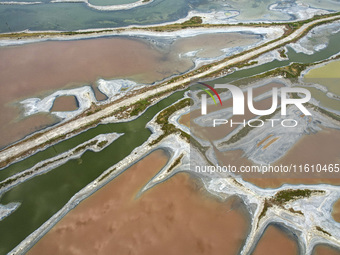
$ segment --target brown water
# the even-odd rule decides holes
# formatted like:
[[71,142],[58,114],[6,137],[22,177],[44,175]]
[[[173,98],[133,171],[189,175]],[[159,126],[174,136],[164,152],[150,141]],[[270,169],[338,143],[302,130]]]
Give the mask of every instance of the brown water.
[[[44,120],[31,124],[12,121],[19,116],[20,110],[14,102],[30,97],[44,96],[58,89],[74,87],[86,84],[93,84],[96,89],[94,82],[100,77],[108,79],[113,78],[128,78],[147,83],[162,79],[170,75],[187,70],[193,64],[187,59],[178,60],[177,56],[166,54],[154,48],[149,44],[141,40],[121,38],[101,38],[93,40],[63,41],[52,41],[8,47],[0,47],[0,106],[2,111],[0,121],[0,132],[7,135],[0,138],[0,148],[27,135],[38,126],[45,126],[54,123]],[[95,90],[97,99],[102,100],[106,98],[99,91]]]
[[28,254],[43,254],[47,249],[51,255],[56,254],[114,254],[146,254],[237,254],[248,232],[249,224],[249,215],[244,213],[245,207],[238,199],[230,199],[226,202],[222,202],[202,191],[202,187],[198,180],[193,179],[186,174],[179,174],[149,190],[139,198],[135,197],[139,189],[167,163],[167,158],[162,151],[156,151],[140,161],[80,204],[63,218],[52,230],[35,245]]
[[73,111],[78,109],[76,97],[74,96],[60,96],[62,97],[57,97],[55,100],[52,108],[51,111]]
[[[319,164],[323,165],[332,164],[340,164],[339,150],[340,130],[327,128],[317,133],[303,136],[287,153],[284,157],[275,163],[277,165],[281,164],[286,165],[294,164],[298,165],[305,164],[314,165]],[[247,180],[261,187],[278,187],[285,183],[298,184],[302,183],[305,184],[312,184],[325,183],[339,185],[340,183],[340,173],[327,173],[323,172],[319,173],[315,172],[303,173],[299,173],[294,174],[292,179],[292,174],[280,174],[279,179],[277,174],[273,174],[272,176],[268,175],[269,178],[249,178]]]
[[43,93],[49,90],[58,89],[67,85],[74,85],[94,82],[99,77],[105,78],[122,77],[131,77],[141,74],[146,78],[141,82],[153,82],[157,79],[161,79],[166,77],[160,72],[165,69],[170,72],[181,67],[181,65],[170,68],[174,64],[167,62],[170,60],[160,52],[145,42],[137,39],[117,38],[99,38],[99,39],[71,41],[52,41],[9,47],[0,48],[0,74],[1,84],[7,84],[0,88],[8,97],[17,99],[18,98],[32,96]]
[[340,200],[338,200],[338,202],[337,200],[333,206],[333,208],[332,215],[334,220],[338,222],[340,222]]
[[296,254],[297,255],[299,251],[297,242],[290,237],[284,232],[278,228],[272,225],[270,225],[265,231],[259,242],[256,247],[252,255],[292,255]]
[[[107,98],[98,90],[95,81],[99,78],[109,79],[116,78],[126,78],[141,83],[149,84],[163,79],[172,75],[184,72],[194,66],[190,58],[180,58],[178,54],[199,48],[205,48],[198,55],[211,58],[223,53],[219,49],[241,45],[252,44],[259,40],[258,36],[233,33],[222,33],[214,35],[201,35],[177,40],[166,49],[160,49],[154,45],[144,40],[120,37],[102,38],[71,41],[51,41],[0,48],[0,106],[2,110],[0,121],[0,132],[8,135],[0,137],[0,148],[29,134],[23,127],[27,127],[27,130],[36,130],[34,125],[26,126],[19,122],[11,124],[13,120],[19,116],[20,110],[15,102],[30,97],[44,96],[58,89],[74,87],[90,84],[94,89],[96,98],[101,101]],[[44,127],[53,123],[44,120],[36,125]]]
[[96,85],[92,85],[92,88],[94,92],[96,100],[98,101],[102,101],[108,99],[106,95],[101,92],[97,87]]
[[338,250],[334,248],[324,245],[317,245],[314,250],[313,253],[313,255],[340,255],[340,250]]
[[[60,120],[47,113],[41,113],[28,117],[11,119],[18,114],[13,108],[8,108],[7,107],[8,111],[3,110],[2,114],[1,112],[0,125],[1,134],[0,139],[0,148],[22,138],[27,135],[31,133],[51,125],[55,124]],[[3,120],[9,120],[6,122]]]

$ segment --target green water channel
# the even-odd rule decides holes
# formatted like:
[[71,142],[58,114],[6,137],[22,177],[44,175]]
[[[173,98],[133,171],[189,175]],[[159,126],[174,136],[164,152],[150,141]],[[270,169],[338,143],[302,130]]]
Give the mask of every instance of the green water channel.
[[[218,84],[229,83],[236,80],[248,77],[274,69],[279,67],[288,66],[291,62],[304,63],[311,63],[321,61],[330,57],[335,54],[339,52],[340,48],[338,43],[340,39],[340,33],[336,33],[338,34],[331,35],[328,47],[318,52],[316,52],[312,55],[308,55],[301,53],[296,53],[293,49],[289,48],[287,53],[289,60],[281,61],[275,60],[271,62],[251,68],[238,71],[224,77],[208,82],[207,83],[211,85]],[[332,99],[326,96],[326,94],[314,88],[307,88],[311,93],[312,97],[319,101],[321,106],[338,111],[340,111],[340,103],[338,100]],[[329,79],[329,83],[335,83],[338,89],[339,79],[331,79],[323,78],[324,81]],[[319,83],[325,85],[324,83],[314,79],[315,83]]]
[[312,63],[326,59],[339,52],[340,48],[339,44],[340,38],[340,33],[330,35],[329,42],[328,46],[324,49],[311,55],[309,55],[302,53],[296,53],[293,49],[289,48],[287,54],[289,60],[279,61],[277,60],[251,68],[238,71],[224,77],[211,81],[210,84],[224,83],[239,79],[244,78],[268,71],[279,67],[288,66],[291,62],[304,63]]
[[[1,204],[6,204],[12,202],[21,202],[20,207],[12,214],[0,222],[0,254],[6,254],[22,241],[26,237],[39,227],[66,204],[72,196],[96,178],[104,171],[111,166],[128,156],[135,147],[139,146],[148,139],[151,133],[145,126],[153,117],[159,111],[183,97],[183,91],[177,92],[148,109],[144,114],[137,119],[130,122],[100,125],[54,146],[57,152],[67,149],[92,138],[99,134],[111,132],[126,133],[103,150],[97,153],[90,151],[85,152],[81,158],[77,160],[71,160],[47,173],[36,177],[17,186],[6,193],[1,197]],[[45,151],[39,153],[10,167],[11,171],[15,171],[15,168],[21,169],[25,166],[31,165],[43,159],[47,156],[53,156],[57,154],[50,148]],[[9,170],[7,168],[1,171],[4,172]]]

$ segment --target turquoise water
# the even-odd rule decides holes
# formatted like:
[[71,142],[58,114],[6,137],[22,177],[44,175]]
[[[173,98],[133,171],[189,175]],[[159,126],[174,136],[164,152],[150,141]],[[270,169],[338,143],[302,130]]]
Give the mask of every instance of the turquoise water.
[[94,5],[104,6],[111,5],[117,5],[133,3],[137,2],[139,0],[89,0],[89,4],[90,3]]
[[[34,5],[0,5],[0,32],[8,32],[21,31],[27,29],[35,31],[46,30],[61,30],[66,31],[82,29],[101,28],[118,27],[132,25],[146,25],[173,21],[183,18],[187,15],[189,10],[195,10],[201,12],[205,12],[218,11],[225,14],[225,19],[229,16],[231,11],[238,11],[241,13],[231,19],[245,22],[258,20],[265,21],[285,21],[295,19],[292,15],[277,11],[273,11],[268,8],[270,5],[277,2],[276,0],[258,0],[250,2],[246,0],[155,0],[151,3],[146,5],[128,10],[114,11],[100,11],[89,8],[85,3],[51,3],[51,0],[14,0],[17,1],[40,1],[44,4]],[[329,10],[340,11],[340,5],[331,0],[325,0],[321,3],[317,0],[305,0],[301,2],[309,3],[312,7],[316,7]],[[89,2],[95,5],[112,5],[135,2],[137,0],[90,0]]]
[[128,10],[116,11],[99,11],[89,8],[83,3],[50,3],[35,5],[0,5],[0,32],[6,32],[21,31],[27,29],[34,31],[43,30],[58,30],[67,31],[72,30],[117,27],[130,25],[134,24],[139,25],[153,24],[177,20],[186,16],[190,8],[189,5],[194,6],[203,0],[157,0],[147,5]]
[[[16,2],[38,2],[47,3],[51,1],[52,0],[13,0]],[[0,0],[0,2],[6,2],[4,1],[8,2],[5,0]]]

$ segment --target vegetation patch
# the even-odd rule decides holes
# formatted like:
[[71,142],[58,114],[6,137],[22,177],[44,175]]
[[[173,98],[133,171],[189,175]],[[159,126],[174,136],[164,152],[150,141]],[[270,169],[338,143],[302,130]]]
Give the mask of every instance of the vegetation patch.
[[[158,143],[170,134],[179,133],[181,137],[189,143],[196,148],[205,156],[205,152],[210,148],[208,147],[204,147],[197,141],[188,134],[182,130],[178,129],[172,124],[168,122],[169,117],[174,113],[179,110],[192,104],[192,99],[186,98],[169,107],[165,109],[161,112],[158,115],[156,119],[156,123],[161,126],[161,129],[164,133],[148,145],[152,146]],[[210,164],[212,164],[207,158],[206,159]]]
[[100,178],[98,181],[100,182],[107,178],[108,176],[116,170],[116,168],[114,168],[110,170],[101,177]]
[[104,140],[100,142],[96,145],[100,148],[102,148],[109,142],[106,140]]
[[241,69],[241,68],[250,66],[258,64],[258,61],[249,61],[251,62],[243,61],[245,62],[241,62],[233,66],[234,67]]
[[294,210],[293,208],[289,208],[289,211],[293,213],[302,215],[303,216],[304,215],[302,211],[298,210]]
[[319,226],[316,226],[316,229],[321,232],[329,236],[333,236],[328,232],[324,230],[324,229]]
[[274,69],[262,74],[258,75],[252,78],[260,78],[276,76],[282,76],[286,78],[296,78],[300,76],[302,71],[303,71],[308,67],[312,65],[314,65],[314,63],[303,64],[301,63],[293,63],[287,66],[281,67]]
[[288,58],[288,56],[287,56],[284,48],[280,49],[278,51],[280,55],[281,58]]
[[195,16],[188,20],[182,23],[179,23],[171,24],[163,26],[159,26],[149,27],[148,30],[151,30],[159,32],[169,31],[173,31],[177,30],[182,29],[193,27],[209,27],[212,25],[206,24],[202,24],[202,18],[198,16]]
[[[297,190],[287,189],[289,190],[284,190],[277,192],[272,202],[278,205],[282,205],[290,201],[303,198],[307,198],[311,196],[314,193],[316,193],[316,191],[314,191],[306,189],[302,190]],[[323,191],[322,191],[323,193],[325,192]]]
[[[33,174],[39,170],[49,165],[58,161],[60,161],[68,157],[69,156],[62,156],[64,157],[59,157],[53,160],[48,160],[44,163],[41,165],[40,165],[29,171],[25,171],[21,173],[15,177],[10,177],[7,179],[1,182],[0,183],[0,189],[5,187],[15,182],[19,179]],[[105,146],[107,143],[107,141],[101,141],[101,142],[97,144],[98,140],[94,140],[78,147],[75,149],[73,149],[72,154],[76,154],[82,151],[91,146],[93,146],[96,144],[101,148]]]
[[[265,199],[263,209],[261,213],[260,212],[259,220],[266,215],[267,212],[270,207],[277,206],[281,208],[288,202],[299,199],[311,197],[314,194],[324,194],[325,192],[326,191],[318,190],[300,189],[296,190],[290,189],[286,189],[288,190],[283,190],[279,191],[271,198]],[[295,211],[292,207],[288,210],[295,213],[304,214],[300,211]]]
[[191,105],[191,99],[187,98],[186,98],[167,108],[162,111],[158,114],[156,119],[156,123],[161,126],[161,130],[163,131],[163,134],[159,136],[159,137],[150,143],[150,146],[157,144],[159,142],[167,136],[174,133],[180,133],[181,136],[189,142],[190,140],[190,136],[184,132],[176,128],[173,124],[169,123],[168,118],[174,113],[179,110],[183,108]]
[[136,116],[140,113],[144,111],[151,103],[151,102],[146,99],[141,100],[137,101],[134,105],[134,109],[131,111],[130,116]]
[[73,150],[73,154],[79,153],[80,152],[88,147],[92,146],[96,144],[97,144],[98,141],[96,140],[94,140],[90,142],[78,147],[77,148]]
[[172,170],[180,164],[180,162],[184,155],[182,153],[174,162],[169,168],[167,171],[167,173],[171,172]]
[[272,205],[269,201],[268,199],[265,199],[263,208],[261,214],[259,216],[259,222],[261,218],[265,216],[268,210]]

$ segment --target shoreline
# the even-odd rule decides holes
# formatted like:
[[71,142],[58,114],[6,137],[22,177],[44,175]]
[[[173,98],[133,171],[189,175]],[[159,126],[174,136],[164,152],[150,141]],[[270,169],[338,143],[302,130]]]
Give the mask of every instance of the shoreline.
[[[250,212],[253,212],[253,219],[252,230],[247,239],[247,242],[240,254],[247,254],[252,251],[263,234],[267,226],[274,223],[282,224],[293,232],[298,238],[299,245],[303,248],[302,254],[311,254],[314,246],[318,244],[328,244],[333,246],[340,247],[340,232],[333,228],[334,224],[339,225],[332,218],[331,214],[327,215],[329,210],[333,205],[332,201],[336,201],[340,196],[340,191],[339,187],[324,184],[312,185],[305,185],[301,184],[297,185],[285,184],[281,187],[272,189],[270,188],[263,189],[247,182],[240,178],[236,178],[237,183],[233,182],[233,178],[214,178],[208,184],[207,189],[216,194],[223,193],[230,195],[237,193],[245,202]],[[290,212],[289,210],[276,207],[270,208],[263,218],[260,218],[264,202],[263,198],[274,197],[278,191],[293,190],[301,190],[304,189],[319,191],[317,190],[327,191],[323,197],[328,196],[324,201],[317,197],[321,195],[316,195],[307,199],[297,199],[300,203],[294,201],[292,202],[294,210],[301,210],[305,216],[305,218],[297,213]],[[327,225],[327,230],[332,230],[332,238],[325,234],[317,230],[313,230],[318,223],[321,227],[323,223]],[[321,210],[320,203],[326,207],[321,209],[324,213],[322,217],[315,211],[311,211],[309,207],[314,206]],[[258,205],[255,211],[253,211],[251,205],[255,203]],[[304,228],[307,220],[307,229]],[[318,218],[315,218],[315,214],[318,214]],[[314,238],[306,238],[309,235]]]
[[[160,142],[154,145],[150,146],[150,142],[156,140],[163,132],[155,121],[158,114],[156,114],[153,119],[149,122],[147,126],[152,132],[151,136],[141,146],[137,147],[125,158],[104,171],[100,176],[87,185],[72,197],[63,207],[41,226],[27,237],[8,254],[24,254],[44,235],[59,221],[71,210],[83,200],[104,186],[131,166],[144,158],[149,154],[159,149],[166,150],[170,157],[168,161],[164,167],[158,172],[152,180],[155,180],[157,176],[162,173],[166,173],[170,166],[174,163],[176,156],[181,145],[187,143],[177,135],[170,135]],[[141,192],[145,191],[147,186],[150,182],[142,188]],[[164,145],[165,141],[168,141],[167,145]],[[175,141],[175,146],[173,145],[173,141]],[[174,104],[178,102],[177,100]]]
[[[221,63],[217,63],[206,70],[195,74],[188,74],[181,77],[179,81],[170,81],[152,87],[152,89],[137,95],[132,95],[128,98],[122,101],[118,100],[118,102],[109,105],[95,113],[88,116],[85,116],[56,127],[46,132],[42,132],[46,134],[42,137],[37,138],[35,142],[24,140],[10,147],[8,147],[0,152],[0,162],[6,162],[11,158],[15,158],[20,154],[25,152],[47,142],[52,139],[56,139],[70,133],[76,129],[78,129],[97,121],[102,118],[111,114],[121,107],[132,104],[141,99],[145,99],[151,96],[154,96],[161,93],[166,93],[166,91],[173,90],[179,87],[186,87],[188,83],[192,82],[195,79],[201,79],[213,73],[231,65],[244,61],[246,61],[264,53],[272,50],[282,45],[292,41],[304,35],[305,31],[319,23],[328,22],[332,20],[337,20],[340,16],[338,15],[311,21],[311,22],[305,24],[288,36],[270,42],[256,48],[251,51],[247,51],[239,55],[237,55],[225,61],[221,61]],[[47,140],[46,136],[49,137]]]
[[[160,32],[149,30],[153,27],[137,27],[117,28],[102,30],[104,29],[78,30],[74,32],[81,34],[69,35],[65,35],[63,31],[23,31],[17,33],[25,33],[34,35],[38,34],[34,37],[30,37],[27,39],[24,37],[19,40],[15,40],[10,37],[4,37],[0,38],[0,47],[4,47],[48,41],[70,41],[100,38],[122,36],[141,38],[147,37],[164,38],[172,38],[181,37],[179,38],[191,37],[199,35],[217,33],[246,33],[252,34],[267,35],[267,40],[273,40],[283,35],[284,31],[284,25],[276,24],[270,27],[264,26],[258,26],[232,25],[222,25],[224,24],[211,27],[190,27],[177,30]],[[44,33],[47,35],[39,35],[39,33]],[[3,34],[0,33],[0,35],[7,35],[7,33]]]
[[[32,31],[28,29],[14,32],[4,32],[0,33],[0,47],[2,41],[7,41],[14,43],[20,43],[26,35],[33,40],[35,39],[42,40],[49,40],[57,37],[58,39],[65,38],[76,38],[82,39],[102,37],[111,35],[111,33],[117,33],[118,35],[123,32],[136,31],[152,32],[156,28],[165,28],[169,27],[168,29],[161,32],[181,31],[182,30],[196,28],[231,28],[236,27],[259,28],[284,27],[289,24],[298,23],[304,20],[276,21],[269,21],[260,23],[248,22],[232,22],[224,23],[218,22],[219,20],[215,18],[211,18],[207,20],[203,20],[212,13],[206,13],[194,11],[189,11],[186,17],[184,17],[175,21],[164,22],[159,24],[139,25],[130,25],[121,27],[101,28],[81,29],[69,31],[57,30],[36,30]],[[195,23],[182,27],[171,28],[171,25],[183,25],[195,17],[203,19],[201,23]],[[323,14],[319,16],[333,17],[340,13],[340,12],[328,12],[330,13]],[[318,19],[315,15],[306,20],[314,21]],[[13,42],[13,39],[19,40],[17,42]]]
[[0,182],[0,195],[3,194],[21,183],[25,182],[34,177],[45,173],[54,169],[55,168],[60,166],[73,159],[78,159],[87,151],[99,152],[109,146],[113,142],[119,138],[119,137],[124,135],[124,133],[107,133],[98,135],[91,139],[78,145],[78,146],[59,154],[56,156],[43,160],[31,167],[13,175],[7,178]]
[[[193,63],[193,67],[191,67],[185,71],[168,77],[153,83],[139,83],[126,79],[99,79],[94,83],[98,84],[98,90],[105,95],[107,99],[99,101],[95,98],[93,86],[86,85],[69,89],[58,89],[54,91],[42,98],[36,98],[34,97],[25,99],[19,102],[24,107],[24,117],[29,116],[40,112],[49,113],[61,119],[61,122],[66,121],[80,114],[91,107],[94,102],[96,105],[101,106],[123,97],[127,93],[132,90],[136,90],[148,86],[153,86],[161,83],[173,78],[189,73],[202,66],[216,62],[243,51],[249,50],[269,41],[271,38],[275,38],[278,31],[266,29],[262,31],[254,31],[248,30],[244,31],[240,31],[235,27],[236,30],[226,31],[223,29],[215,29],[211,30],[203,29],[189,29],[180,34],[173,32],[159,36],[146,34],[120,35],[124,38],[133,39],[141,39],[152,43],[168,45],[179,38],[185,38],[211,34],[226,34],[233,33],[251,35],[255,33],[263,39],[245,46],[229,47],[221,49],[221,55],[214,57],[200,57],[195,55],[191,56],[185,56],[189,53],[180,54],[179,58],[187,58]],[[74,96],[78,101],[78,109],[71,111],[52,112],[53,102],[58,96]],[[165,42],[161,40],[165,37]],[[5,148],[12,144],[8,144]],[[86,94],[90,95],[85,97]]]
[[[153,2],[155,0],[138,0],[135,2],[127,4],[107,5],[102,5],[104,6],[91,4],[88,0],[52,0],[51,3],[85,3],[88,7],[96,10],[105,11],[106,11],[129,10],[138,7],[147,5]],[[8,1],[2,1],[4,2],[0,2],[0,5],[30,5],[43,4],[43,2],[28,2]]]

